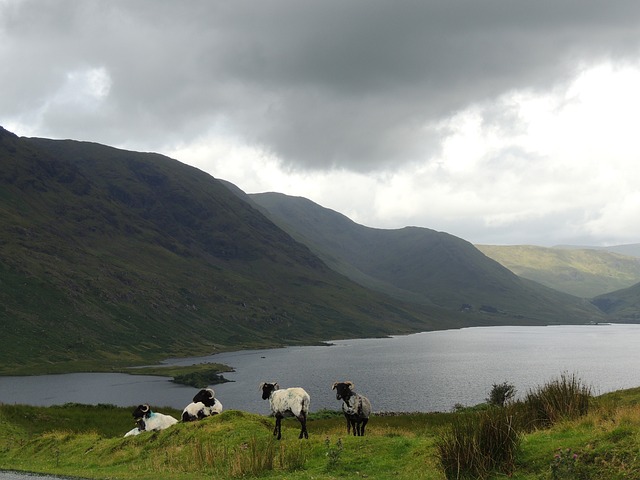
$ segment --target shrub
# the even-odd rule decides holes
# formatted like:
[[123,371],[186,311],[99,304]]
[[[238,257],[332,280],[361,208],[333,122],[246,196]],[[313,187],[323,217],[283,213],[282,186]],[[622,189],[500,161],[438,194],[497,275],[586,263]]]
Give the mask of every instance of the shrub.
[[500,384],[493,384],[492,388],[489,395],[486,399],[487,403],[491,405],[500,407],[504,407],[508,401],[512,400],[515,396],[516,392],[515,386],[505,381]]
[[464,478],[485,479],[493,472],[498,472],[509,475],[513,472],[514,468],[515,455],[520,443],[520,435],[514,426],[512,413],[509,409],[499,408],[492,408],[471,414],[459,414],[454,420],[449,429],[445,430],[436,443],[439,460],[448,479],[460,479]]
[[563,373],[560,378],[554,379],[535,390],[530,390],[525,397],[524,404],[533,427],[547,427],[565,419],[573,419],[587,414],[593,397],[591,387],[586,386],[574,373],[570,375]]

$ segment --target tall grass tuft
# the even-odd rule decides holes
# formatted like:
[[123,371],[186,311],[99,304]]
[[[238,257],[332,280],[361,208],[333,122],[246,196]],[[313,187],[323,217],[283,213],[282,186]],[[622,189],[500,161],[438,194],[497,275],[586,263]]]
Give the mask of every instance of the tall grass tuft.
[[560,377],[552,380],[534,390],[529,390],[526,395],[524,403],[531,426],[537,428],[544,428],[552,425],[562,420],[574,419],[587,414],[593,397],[592,388],[586,385],[574,374],[563,373]]
[[[287,444],[277,441],[270,437],[266,439],[252,437],[249,441],[241,444],[234,448],[230,448],[226,446],[217,446],[210,442],[194,442],[191,448],[192,454],[190,458],[191,466],[201,471],[213,469],[218,475],[226,478],[249,477],[262,475],[267,472],[279,469],[290,472],[304,469],[307,459],[307,451],[304,444],[298,443]],[[170,465],[175,469],[180,469],[182,459],[175,459]]]
[[438,455],[447,479],[463,479],[467,478],[480,479],[488,478],[494,471],[508,475],[512,473],[514,469],[515,456],[520,444],[520,435],[514,426],[512,410],[508,408],[491,408],[480,412],[457,415],[452,425],[441,435],[436,444]]
[[255,436],[247,444],[243,444],[235,451],[235,455],[230,460],[230,476],[234,477],[255,476],[274,469],[274,459],[276,448],[275,440],[270,438],[265,442],[263,441],[259,442]]
[[299,442],[288,445],[286,449],[284,443],[280,444],[279,458],[280,468],[283,470],[291,472],[304,469],[307,461],[307,453],[306,444]]

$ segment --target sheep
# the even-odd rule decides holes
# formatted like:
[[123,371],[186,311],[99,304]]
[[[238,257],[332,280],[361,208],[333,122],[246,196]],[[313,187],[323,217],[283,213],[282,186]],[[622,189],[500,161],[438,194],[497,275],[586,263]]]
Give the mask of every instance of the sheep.
[[140,434],[143,431],[137,426],[131,430],[124,435],[124,437],[132,436]]
[[337,400],[343,400],[342,408],[347,424],[347,434],[350,434],[351,427],[353,427],[353,436],[364,436],[366,426],[368,422],[371,411],[371,404],[368,398],[355,392],[353,382],[346,381],[344,382],[335,382],[332,387],[332,390],[336,390],[336,396]]
[[276,419],[273,435],[277,435],[277,439],[281,440],[281,424],[282,418],[294,416],[298,419],[301,425],[301,431],[298,438],[303,438],[308,439],[308,434],[306,424],[310,406],[310,397],[304,389],[297,387],[289,388],[281,390],[277,383],[267,383],[265,382],[260,384],[263,400],[269,399],[270,407],[272,413]]
[[182,413],[181,421],[185,422],[203,419],[203,418],[221,413],[223,408],[221,402],[215,398],[215,393],[213,389],[207,388],[199,391],[193,398],[193,402],[186,406]]
[[126,433],[125,436],[137,435],[145,431],[157,431],[165,429],[177,423],[178,421],[169,415],[153,412],[148,404],[139,405],[132,414],[136,421],[137,427]]

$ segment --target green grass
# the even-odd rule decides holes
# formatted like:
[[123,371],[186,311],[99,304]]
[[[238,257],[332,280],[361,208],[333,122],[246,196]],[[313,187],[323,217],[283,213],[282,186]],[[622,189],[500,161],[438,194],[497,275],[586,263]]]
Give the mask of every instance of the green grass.
[[[487,409],[474,408],[448,413],[425,413],[372,416],[365,438],[348,436],[341,413],[325,411],[312,414],[309,424],[310,440],[298,440],[299,424],[294,419],[283,422],[283,441],[272,440],[273,418],[239,411],[227,411],[222,414],[196,423],[180,424],[162,432],[153,432],[126,438],[121,437],[132,425],[130,409],[104,405],[90,406],[73,404],[59,407],[32,407],[16,405],[0,405],[0,468],[102,479],[193,479],[230,478],[309,479],[358,478],[394,479],[446,479],[438,454],[438,444],[450,427],[471,415],[486,414]],[[509,467],[511,478],[523,480],[600,478],[605,479],[639,478],[640,460],[636,448],[640,441],[640,387],[595,397],[588,413],[577,418],[560,420],[548,428],[537,428],[522,434]],[[504,474],[488,474],[486,478],[505,478]],[[167,413],[178,415],[176,410],[157,408]]]

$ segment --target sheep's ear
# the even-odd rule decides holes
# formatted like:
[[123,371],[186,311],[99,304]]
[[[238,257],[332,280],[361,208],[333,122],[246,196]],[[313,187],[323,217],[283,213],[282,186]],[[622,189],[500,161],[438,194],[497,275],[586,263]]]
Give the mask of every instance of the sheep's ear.
[[273,386],[274,390],[278,390],[280,388],[278,383],[274,383]]
[[335,390],[339,382],[334,382],[334,384],[332,386],[332,390]]
[[351,391],[353,391],[355,386],[353,382],[349,381],[345,381],[344,383],[348,386]]

